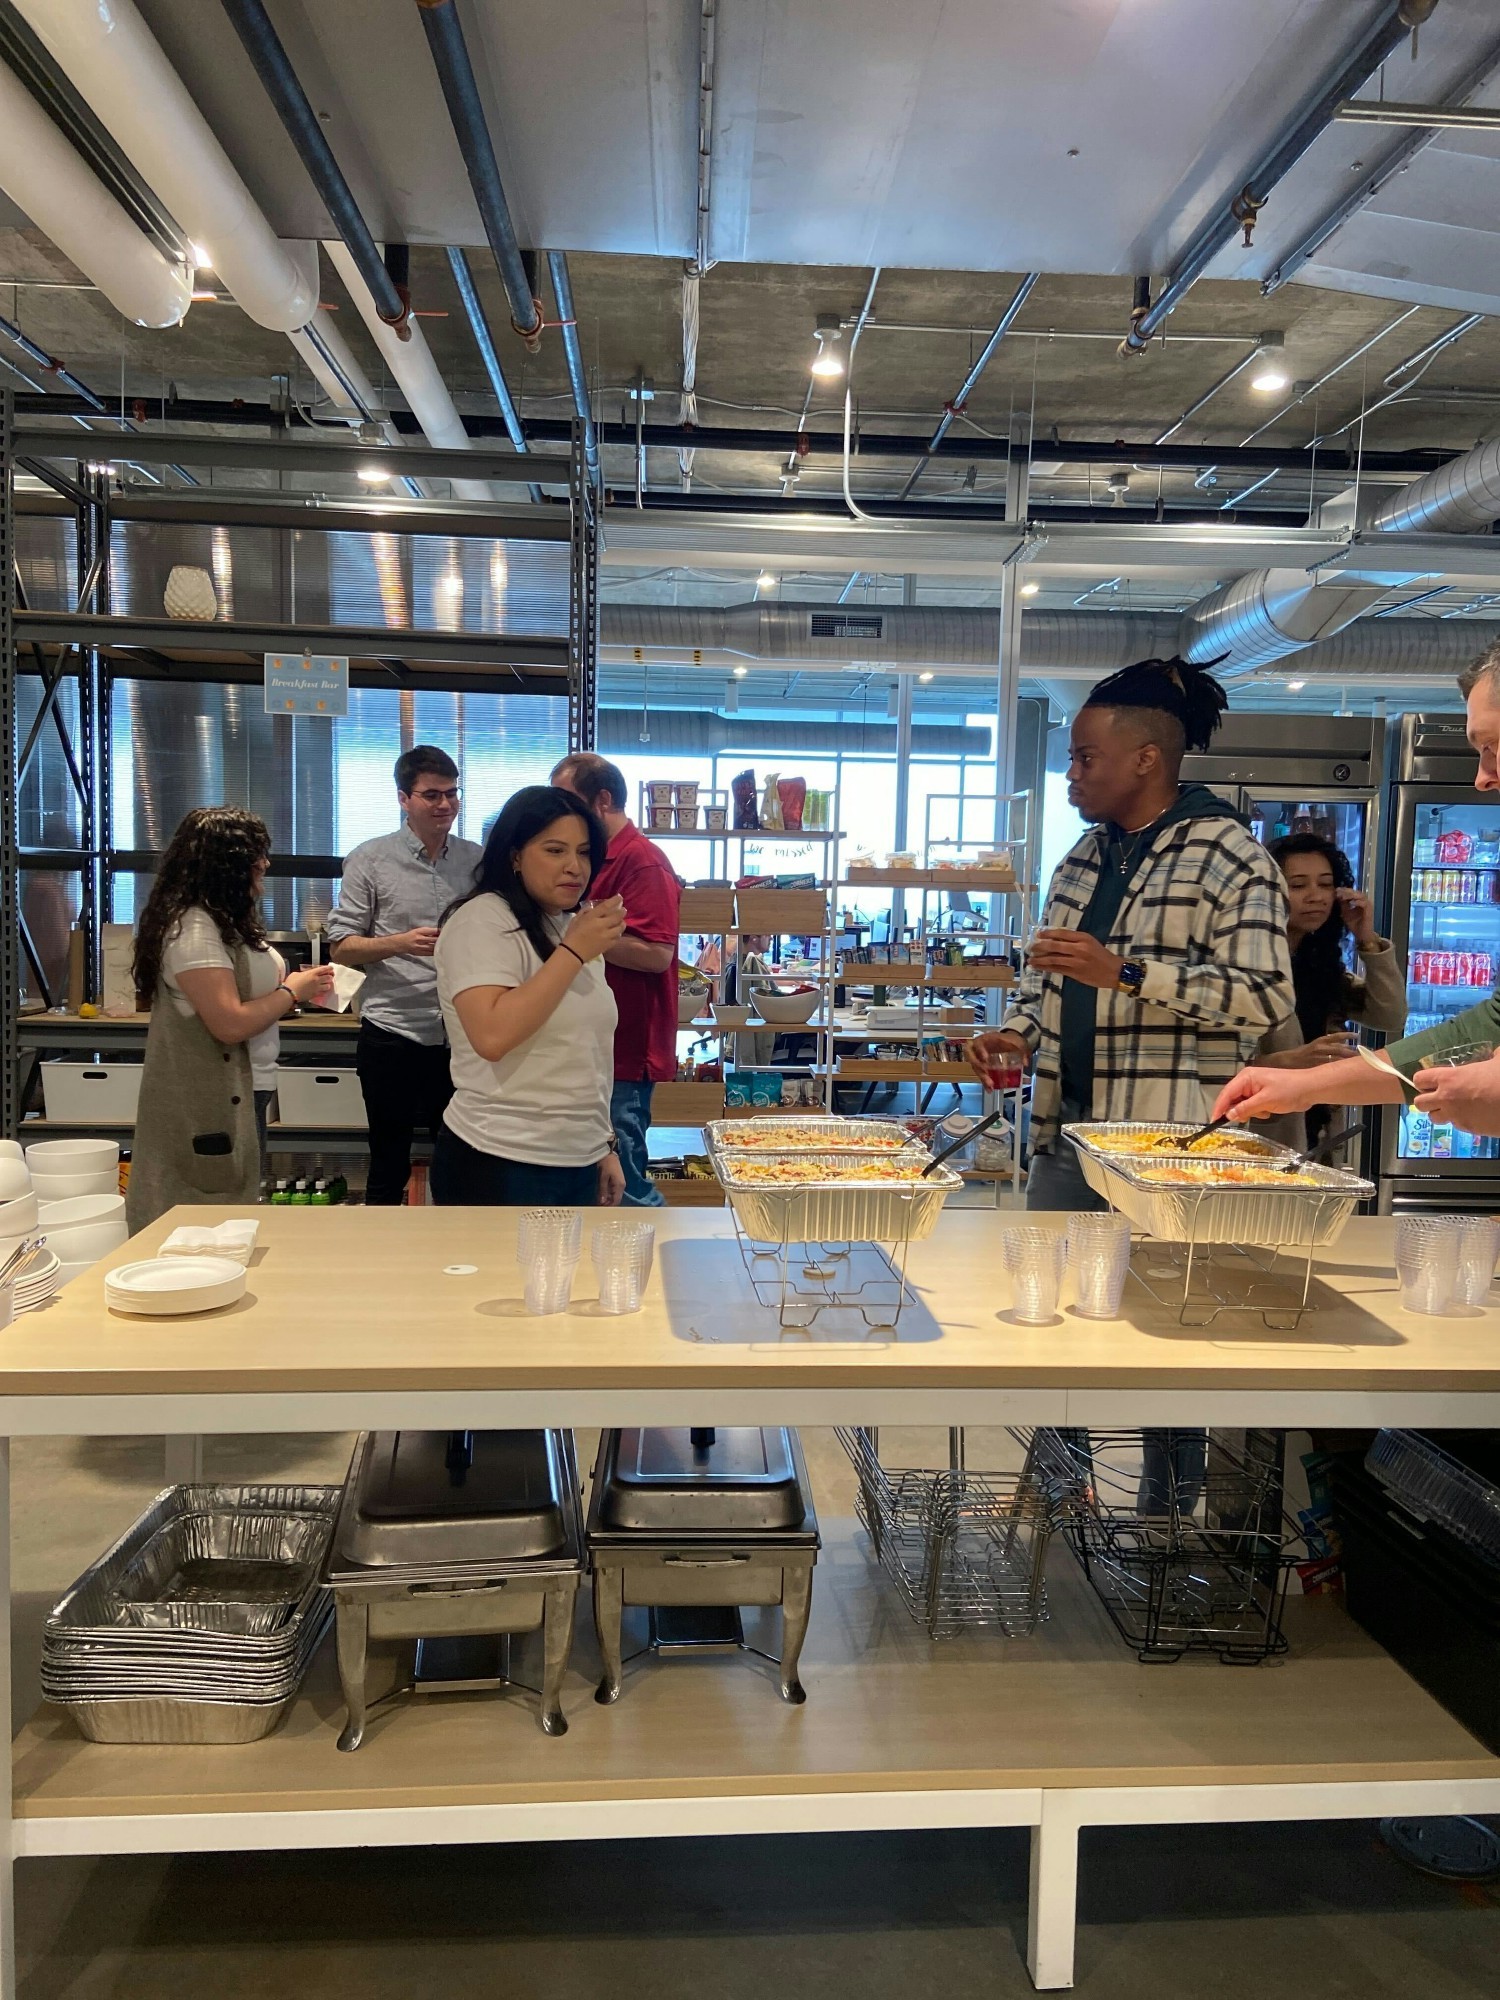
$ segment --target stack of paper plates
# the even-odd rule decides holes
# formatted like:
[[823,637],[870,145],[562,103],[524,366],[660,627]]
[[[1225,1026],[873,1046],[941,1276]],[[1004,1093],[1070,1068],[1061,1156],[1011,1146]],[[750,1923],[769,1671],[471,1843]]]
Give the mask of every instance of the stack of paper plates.
[[173,1256],[130,1263],[109,1272],[105,1278],[106,1303],[116,1311],[138,1315],[161,1316],[203,1313],[235,1303],[246,1291],[248,1273],[244,1267],[227,1259]]
[[46,1305],[57,1291],[60,1281],[61,1263],[54,1253],[43,1248],[36,1255],[32,1263],[15,1282],[14,1311],[17,1315]]

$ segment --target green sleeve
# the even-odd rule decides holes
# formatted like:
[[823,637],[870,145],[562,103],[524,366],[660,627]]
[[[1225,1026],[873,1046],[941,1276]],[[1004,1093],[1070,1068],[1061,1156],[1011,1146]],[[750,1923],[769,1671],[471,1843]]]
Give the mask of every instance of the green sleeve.
[[1409,1077],[1441,1051],[1463,1043],[1490,1042],[1500,1046],[1500,991],[1484,1001],[1438,1026],[1387,1044],[1382,1052],[1401,1073]]

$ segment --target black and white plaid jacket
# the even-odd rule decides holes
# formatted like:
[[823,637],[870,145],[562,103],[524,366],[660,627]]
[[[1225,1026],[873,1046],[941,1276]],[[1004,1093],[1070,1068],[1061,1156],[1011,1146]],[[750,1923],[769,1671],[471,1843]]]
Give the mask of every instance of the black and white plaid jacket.
[[[1136,870],[1107,943],[1109,950],[1146,966],[1140,998],[1117,992],[1098,992],[1092,1116],[1095,1120],[1204,1120],[1220,1087],[1253,1059],[1260,1038],[1294,1012],[1285,891],[1279,867],[1239,821],[1226,816],[1186,820],[1168,827]],[[1032,1110],[1032,1149],[1051,1151],[1059,1128],[1062,977],[1027,970],[1003,1026],[1024,1037],[1036,1057]],[[1093,896],[1108,838],[1100,827],[1087,832],[1054,871],[1043,919],[1045,927],[1077,929]]]

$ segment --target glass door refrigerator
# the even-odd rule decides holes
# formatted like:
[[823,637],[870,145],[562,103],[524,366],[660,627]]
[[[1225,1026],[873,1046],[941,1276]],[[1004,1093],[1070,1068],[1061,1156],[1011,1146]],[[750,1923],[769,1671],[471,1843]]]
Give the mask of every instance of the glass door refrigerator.
[[[1474,791],[1475,756],[1465,739],[1463,714],[1405,715],[1393,748],[1388,883],[1389,935],[1408,963],[1408,1033],[1441,1023],[1488,997],[1500,975],[1500,797]],[[1500,1209],[1500,1139],[1474,1137],[1405,1107],[1386,1106],[1380,1113],[1380,1205],[1382,1213],[1432,1207]]]

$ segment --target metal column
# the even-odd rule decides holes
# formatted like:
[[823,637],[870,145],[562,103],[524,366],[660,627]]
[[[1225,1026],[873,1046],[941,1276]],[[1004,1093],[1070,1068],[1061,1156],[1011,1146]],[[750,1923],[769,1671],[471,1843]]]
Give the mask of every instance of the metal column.
[[0,1136],[15,1138],[19,1128],[18,1021],[20,982],[16,754],[16,658],[14,642],[15,574],[13,421],[14,400],[12,391],[0,388],[0,752],[4,762],[0,772]]
[[[910,825],[910,799],[914,674],[908,671],[897,674],[895,819],[894,826],[894,849],[902,851],[908,848]],[[906,899],[904,890],[898,889],[892,893],[891,937],[901,936],[906,920]],[[915,606],[917,599],[917,579],[913,574],[903,577],[903,606]],[[921,858],[923,866],[927,865],[928,858],[925,852]]]
[[598,493],[587,464],[583,426],[575,423],[569,481],[572,528],[570,568],[570,617],[569,640],[568,741],[570,751],[592,750],[596,744],[597,710],[598,611]]

